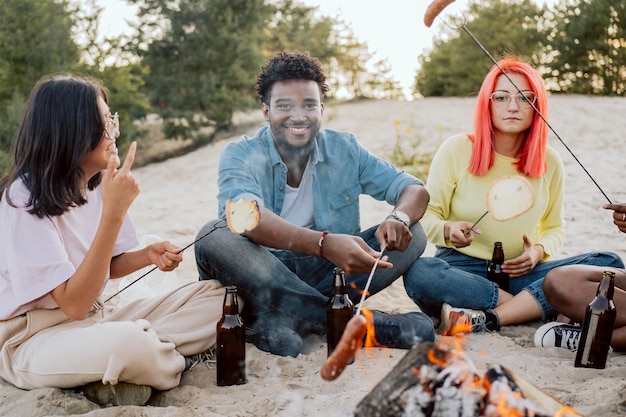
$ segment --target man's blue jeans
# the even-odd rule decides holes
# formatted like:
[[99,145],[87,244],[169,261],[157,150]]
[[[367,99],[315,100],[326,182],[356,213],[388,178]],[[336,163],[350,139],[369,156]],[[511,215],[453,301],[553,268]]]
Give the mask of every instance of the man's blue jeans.
[[[498,304],[499,296],[498,286],[486,278],[486,269],[489,261],[467,256],[452,248],[438,247],[434,257],[423,257],[416,260],[405,275],[404,280],[407,293],[424,311],[432,315],[441,307],[442,303],[447,303],[455,307],[483,310],[495,308]],[[559,266],[577,264],[624,268],[624,263],[617,254],[610,252],[592,252],[557,260],[540,262],[530,273],[510,280],[510,293],[514,295],[526,289],[534,298],[542,311],[543,321],[550,318],[557,313],[547,301],[542,289],[542,285],[545,275],[551,270]]]
[[[237,285],[239,294],[244,298],[247,315],[252,314],[253,318],[281,322],[304,336],[309,333],[326,334],[325,306],[331,295],[334,264],[322,258],[286,251],[272,251],[249,240],[243,236],[232,233],[228,228],[220,227],[195,244],[195,254],[200,280],[218,279],[223,285]],[[410,228],[413,237],[407,249],[403,252],[395,251],[384,252],[395,267],[388,269],[380,269],[375,272],[369,290],[369,294],[374,294],[386,288],[407,271],[414,261],[420,257],[426,247],[427,239],[421,226],[418,222]],[[369,274],[345,274],[350,298],[355,304],[359,302]],[[381,250],[374,236],[378,225],[360,233],[366,243],[375,250]],[[205,225],[197,235],[201,236],[213,229],[218,221],[212,221]],[[218,225],[223,225],[223,220]]]

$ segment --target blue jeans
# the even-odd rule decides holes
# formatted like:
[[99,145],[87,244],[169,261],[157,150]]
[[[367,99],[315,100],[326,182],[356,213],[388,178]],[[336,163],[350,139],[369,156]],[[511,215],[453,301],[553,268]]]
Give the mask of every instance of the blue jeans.
[[[405,288],[410,298],[426,312],[432,315],[441,308],[442,303],[447,303],[455,307],[483,310],[495,308],[498,304],[499,296],[498,286],[486,278],[486,269],[489,261],[467,256],[452,248],[438,247],[434,257],[425,257],[417,259],[404,277]],[[543,321],[549,319],[557,313],[547,301],[543,292],[542,285],[545,275],[554,268],[565,265],[579,264],[623,268],[625,264],[617,254],[610,252],[592,252],[557,260],[540,262],[527,274],[510,280],[510,293],[514,295],[524,290],[528,291],[534,298],[541,309]]]
[[[331,295],[334,264],[322,258],[286,251],[272,251],[224,228],[219,228],[195,244],[195,254],[200,280],[217,279],[225,285],[235,285],[245,302],[244,315],[250,322],[259,319],[283,323],[304,336],[311,333],[326,334],[326,319],[325,306]],[[395,267],[388,269],[378,269],[374,275],[369,290],[370,294],[374,294],[386,288],[407,271],[412,264],[424,251],[427,240],[421,224],[417,223],[410,228],[413,236],[408,248],[404,252],[394,251],[384,252]],[[369,274],[345,274],[350,299],[356,304],[359,302]],[[376,226],[359,234],[366,243],[375,250],[380,250],[374,234]],[[217,221],[211,221],[200,230],[199,237],[213,229]]]

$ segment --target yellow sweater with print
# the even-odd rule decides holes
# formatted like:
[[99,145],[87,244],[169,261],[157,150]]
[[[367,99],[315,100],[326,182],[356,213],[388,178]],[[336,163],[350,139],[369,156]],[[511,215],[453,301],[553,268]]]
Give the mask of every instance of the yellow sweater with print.
[[514,163],[518,160],[495,153],[494,164],[485,176],[476,176],[469,173],[468,168],[472,150],[472,143],[466,134],[452,136],[442,144],[434,156],[426,185],[430,195],[430,201],[426,212],[421,221],[430,242],[440,246],[450,246],[444,240],[444,224],[449,221],[467,221],[473,223],[487,210],[486,193],[491,183],[502,176],[513,175],[522,175],[531,183],[535,194],[534,206],[527,212],[513,219],[505,221],[497,221],[488,214],[478,225],[483,234],[474,234],[474,240],[469,247],[455,249],[469,256],[487,260],[491,259],[494,242],[502,241],[506,259],[515,258],[523,252],[523,234],[527,235],[533,243],[543,245],[546,255],[544,260],[555,253],[565,237],[563,211],[564,170],[562,160],[555,150],[548,147],[546,154],[546,172],[539,178],[531,178],[519,173]]

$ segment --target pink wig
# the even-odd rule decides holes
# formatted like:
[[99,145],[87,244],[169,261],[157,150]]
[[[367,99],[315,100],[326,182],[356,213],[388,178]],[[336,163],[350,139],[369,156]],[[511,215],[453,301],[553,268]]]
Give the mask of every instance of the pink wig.
[[[485,78],[478,94],[474,122],[474,134],[469,136],[473,143],[473,148],[469,168],[470,173],[479,176],[485,175],[492,166],[494,161],[493,140],[493,129],[491,115],[491,107],[490,96],[493,92],[498,78],[503,72],[521,74],[528,81],[530,88],[538,97],[534,107],[547,119],[547,95],[544,83],[540,74],[531,66],[514,57],[506,57],[498,63],[499,67],[494,65]],[[530,177],[538,178],[544,173],[546,168],[545,159],[548,135],[547,123],[535,112],[532,123],[527,132],[521,156],[516,165],[519,172]]]

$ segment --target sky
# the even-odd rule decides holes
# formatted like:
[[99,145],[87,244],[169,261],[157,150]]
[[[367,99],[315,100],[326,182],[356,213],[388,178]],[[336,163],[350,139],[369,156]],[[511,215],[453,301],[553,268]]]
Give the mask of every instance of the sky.
[[[418,56],[430,49],[437,26],[437,20],[429,29],[423,22],[424,13],[432,0],[389,0],[374,2],[363,0],[299,0],[304,4],[318,7],[320,12],[324,15],[340,19],[348,23],[357,38],[368,45],[370,53],[374,53],[373,61],[386,60],[392,68],[391,74],[401,85],[408,95],[411,91],[418,64]],[[124,18],[132,20],[135,14],[135,8],[127,5],[126,0],[97,0],[104,9],[102,15],[101,28],[102,34],[115,35],[122,33],[126,26]],[[440,17],[459,15],[467,6],[470,0],[456,0],[441,13]],[[535,0],[540,4],[547,2],[552,3],[556,0]]]

